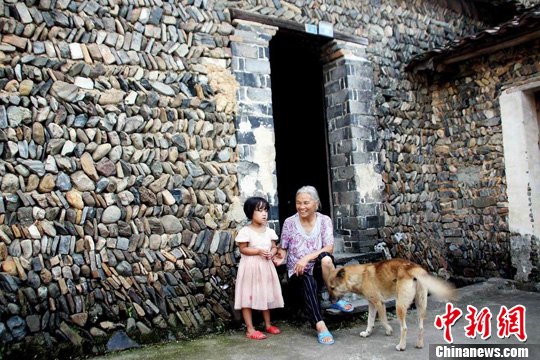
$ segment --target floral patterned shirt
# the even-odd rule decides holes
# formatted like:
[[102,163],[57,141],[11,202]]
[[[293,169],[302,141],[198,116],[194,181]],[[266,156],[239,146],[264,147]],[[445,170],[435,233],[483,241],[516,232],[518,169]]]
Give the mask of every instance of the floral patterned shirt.
[[[310,234],[307,234],[300,223],[300,219],[298,214],[293,215],[285,220],[282,230],[281,239],[281,247],[287,250],[287,267],[289,277],[295,274],[294,269],[296,263],[304,256],[317,251],[326,246],[334,243],[333,231],[333,227],[331,218],[327,216],[317,212],[315,225]],[[315,261],[311,261],[306,267],[305,272],[312,275]]]

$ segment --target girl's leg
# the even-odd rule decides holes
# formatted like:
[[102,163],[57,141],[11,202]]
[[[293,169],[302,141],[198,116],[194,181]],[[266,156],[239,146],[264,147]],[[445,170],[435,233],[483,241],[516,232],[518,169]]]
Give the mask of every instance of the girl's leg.
[[263,320],[264,318],[265,327],[266,329],[272,326],[271,321],[270,310],[262,310]]
[[270,315],[270,310],[263,310],[262,313],[265,324],[266,333],[267,332],[271,334],[276,335],[281,333],[281,331],[278,327],[274,326],[271,324]]
[[262,333],[254,328],[252,320],[252,309],[250,308],[242,308],[242,314],[247,328],[246,335],[248,338],[256,340],[262,340],[267,338],[267,336]]
[[271,324],[270,315],[270,310],[263,310],[262,312],[265,325],[266,332],[270,333],[271,334],[276,335],[281,333],[281,331],[278,327],[274,326]]
[[242,313],[245,324],[247,329],[246,331],[246,335],[249,335],[256,331],[253,325],[252,316],[252,309],[250,308],[242,308]]

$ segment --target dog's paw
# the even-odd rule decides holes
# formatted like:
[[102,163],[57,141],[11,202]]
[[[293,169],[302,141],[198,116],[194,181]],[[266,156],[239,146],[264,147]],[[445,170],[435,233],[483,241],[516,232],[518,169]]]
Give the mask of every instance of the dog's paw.
[[372,333],[369,331],[362,331],[361,333],[360,331],[360,336],[365,338],[369,336]]
[[424,343],[422,342],[417,342],[415,345],[416,348],[421,349],[424,347]]
[[389,328],[386,328],[385,332],[387,336],[391,336],[393,333],[393,329],[391,327],[387,327]]
[[405,349],[405,345],[401,346],[403,345],[399,344],[397,345],[396,346],[396,350],[399,351],[404,351]]

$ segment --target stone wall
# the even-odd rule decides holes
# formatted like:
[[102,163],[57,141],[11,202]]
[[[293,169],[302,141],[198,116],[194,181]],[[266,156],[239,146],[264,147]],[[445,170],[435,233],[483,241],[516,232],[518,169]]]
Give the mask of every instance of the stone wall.
[[1,183],[0,206],[0,338],[14,353],[25,350],[23,341],[43,344],[52,357],[61,356],[66,340],[84,350],[103,351],[99,344],[119,329],[142,341],[151,336],[155,340],[198,333],[230,320],[235,263],[233,235],[238,223],[235,207],[239,202],[236,174],[236,139],[235,132],[236,82],[230,71],[229,36],[233,30],[227,11],[216,4],[118,1],[8,1],[0,1],[0,175]]
[[[497,170],[497,159],[479,159],[466,168],[444,164],[455,149],[445,141],[456,134],[452,125],[444,127],[446,114],[431,110],[431,103],[445,111],[443,97],[456,95],[442,90],[431,100],[422,78],[413,79],[402,70],[412,55],[473,31],[479,24],[428,1],[294,1],[140,1],[0,0],[0,267],[0,337],[10,356],[30,351],[29,344],[40,344],[50,357],[65,356],[65,347],[71,356],[86,352],[100,352],[111,335],[125,332],[139,341],[177,338],[214,329],[230,319],[236,260],[233,236],[242,219],[239,196],[237,130],[237,84],[231,59],[231,36],[234,30],[227,5],[299,23],[326,21],[334,23],[336,30],[369,38],[365,56],[372,62],[378,137],[370,151],[377,154],[383,184],[385,227],[375,231],[390,244],[394,253],[424,262],[427,257],[431,270],[446,266],[443,258],[431,254],[445,254],[446,237],[482,248],[487,259],[495,258],[506,249],[499,239],[507,235],[484,235],[483,220],[504,229],[504,214],[491,199],[502,202],[503,187],[486,195],[470,194],[471,202],[455,197],[457,171],[465,181],[476,181],[473,165]],[[479,221],[462,234],[458,228],[471,218]],[[478,212],[477,217],[452,218],[466,213],[469,208]],[[463,127],[479,139],[487,135],[474,128]],[[493,273],[506,264],[493,260]],[[466,264],[478,264],[469,257]]]
[[540,43],[536,43],[503,51],[465,63],[453,69],[451,73],[435,76],[434,84],[425,89],[432,95],[432,112],[427,115],[417,152],[432,160],[414,168],[419,173],[433,175],[433,181],[428,185],[433,187],[431,207],[424,212],[425,219],[431,218],[429,225],[437,230],[441,245],[446,250],[445,257],[455,276],[471,280],[493,276],[513,277],[517,271],[516,279],[538,281],[537,237],[525,234],[513,234],[509,228],[507,183],[499,98],[503,90],[533,81],[538,82],[537,53]]

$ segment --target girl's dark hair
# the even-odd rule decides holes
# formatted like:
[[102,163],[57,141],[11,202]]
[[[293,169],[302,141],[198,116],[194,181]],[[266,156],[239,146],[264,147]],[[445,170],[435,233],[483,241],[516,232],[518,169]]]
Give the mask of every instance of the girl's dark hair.
[[267,200],[261,197],[250,197],[245,201],[244,206],[244,212],[248,219],[251,220],[253,216],[254,211],[257,210],[264,210],[269,211],[270,206]]

